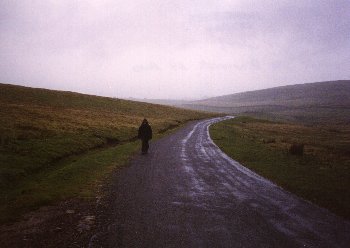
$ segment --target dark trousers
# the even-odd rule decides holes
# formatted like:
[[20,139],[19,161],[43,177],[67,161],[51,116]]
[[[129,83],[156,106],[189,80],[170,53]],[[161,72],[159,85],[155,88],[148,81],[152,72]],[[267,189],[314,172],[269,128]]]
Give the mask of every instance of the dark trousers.
[[146,139],[143,139],[142,142],[142,153],[147,153],[148,149],[149,149],[149,145],[148,141],[150,140]]

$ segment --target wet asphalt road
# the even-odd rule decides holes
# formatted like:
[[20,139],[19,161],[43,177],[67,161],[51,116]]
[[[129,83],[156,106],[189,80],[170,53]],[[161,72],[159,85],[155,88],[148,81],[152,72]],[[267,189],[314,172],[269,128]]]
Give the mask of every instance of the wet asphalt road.
[[90,241],[90,247],[232,247],[350,247],[350,223],[343,220],[327,211],[298,198],[247,169],[224,154],[212,141],[209,135],[208,126],[225,118],[217,118],[192,123],[171,135],[151,143],[149,155],[138,155],[131,161],[131,166],[120,171],[115,179],[112,197],[112,209],[108,215],[105,226]]

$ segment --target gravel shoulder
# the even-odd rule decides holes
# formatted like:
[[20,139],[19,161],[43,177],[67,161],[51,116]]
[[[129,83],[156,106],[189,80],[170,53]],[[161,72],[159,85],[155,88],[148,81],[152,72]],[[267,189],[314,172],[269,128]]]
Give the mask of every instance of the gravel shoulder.
[[1,247],[72,247],[87,247],[90,239],[95,231],[96,202],[91,200],[72,199],[70,200],[63,201],[55,205],[43,207],[36,211],[31,212],[27,214],[20,220],[16,222],[0,226],[0,231]]

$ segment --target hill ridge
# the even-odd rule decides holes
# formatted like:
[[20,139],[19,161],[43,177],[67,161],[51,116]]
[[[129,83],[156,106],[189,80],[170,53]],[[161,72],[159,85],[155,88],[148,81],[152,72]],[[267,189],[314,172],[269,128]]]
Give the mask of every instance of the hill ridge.
[[336,81],[329,81],[282,86],[260,90],[237,93],[214,97],[202,100],[194,101],[183,106],[185,107],[200,110],[223,112],[231,114],[252,114],[256,116],[267,116],[282,117],[282,119],[295,120],[300,120],[308,122],[323,122],[328,118],[334,118],[338,121],[344,123],[350,123],[350,113],[350,80],[338,80]]
[[[350,85],[350,80],[338,80],[336,81],[329,81],[310,83],[281,86],[270,88],[252,91],[241,92],[239,93],[229,94],[221,96],[213,97],[207,99],[191,102],[194,103],[200,103],[202,104],[208,101],[212,101],[216,100],[217,101],[238,100],[248,96],[249,97],[255,97],[259,94],[274,93],[278,93],[280,94],[275,94],[271,97],[275,97],[273,99],[281,99],[281,93],[287,93],[285,92],[292,93],[304,93],[303,90],[308,89],[313,89],[322,88],[323,91],[325,88],[330,89],[330,87],[337,88],[342,88],[336,92],[340,95],[347,96],[348,104],[350,104]],[[318,91],[316,92],[312,92],[311,95],[315,97],[315,93],[321,93]],[[349,90],[349,91],[344,91],[344,87]],[[329,96],[333,96],[334,92]],[[253,99],[249,99],[250,101]],[[248,99],[243,99],[246,100]]]

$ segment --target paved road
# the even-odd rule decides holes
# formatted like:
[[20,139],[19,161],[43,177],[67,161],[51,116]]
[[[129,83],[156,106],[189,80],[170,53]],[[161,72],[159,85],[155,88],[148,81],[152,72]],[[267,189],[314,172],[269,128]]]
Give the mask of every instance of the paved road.
[[208,132],[208,126],[225,118],[217,118],[193,123],[176,133],[151,144],[150,152],[147,156],[138,155],[132,160],[131,166],[121,171],[115,180],[112,209],[108,216],[108,223],[91,241],[91,246],[118,247],[280,247],[350,247],[350,223],[335,216],[327,211],[300,199],[252,172],[227,156],[212,142]]

